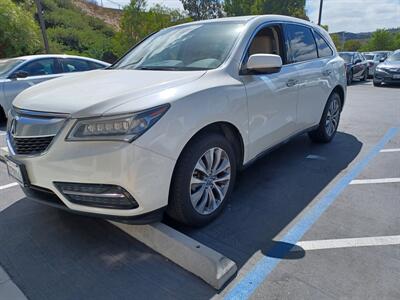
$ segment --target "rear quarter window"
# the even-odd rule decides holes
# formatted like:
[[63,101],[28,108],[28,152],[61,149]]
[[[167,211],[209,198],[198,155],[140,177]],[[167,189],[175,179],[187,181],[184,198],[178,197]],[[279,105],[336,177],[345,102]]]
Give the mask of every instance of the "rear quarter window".
[[318,53],[319,57],[328,57],[333,55],[333,51],[332,50],[328,44],[322,37],[318,32],[315,32],[315,38],[318,49]]

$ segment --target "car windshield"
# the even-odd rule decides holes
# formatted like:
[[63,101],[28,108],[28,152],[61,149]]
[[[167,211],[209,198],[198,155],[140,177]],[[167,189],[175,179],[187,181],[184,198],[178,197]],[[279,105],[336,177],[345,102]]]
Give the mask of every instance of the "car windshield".
[[391,55],[387,58],[387,61],[400,61],[400,51],[398,52],[396,52]]
[[371,54],[364,54],[365,58],[368,60],[374,60],[375,55]]
[[207,70],[217,68],[225,61],[244,26],[243,23],[233,22],[227,22],[225,23],[219,23],[197,24],[175,27],[162,30],[149,37],[133,49],[124,57],[111,68],[116,69],[166,70],[186,71],[193,70]]
[[349,53],[339,53],[339,56],[344,60],[345,60],[346,63],[351,63],[353,55]]
[[8,72],[14,68],[16,66],[23,62],[25,60],[19,59],[1,59],[0,62],[0,77],[4,77],[7,76]]

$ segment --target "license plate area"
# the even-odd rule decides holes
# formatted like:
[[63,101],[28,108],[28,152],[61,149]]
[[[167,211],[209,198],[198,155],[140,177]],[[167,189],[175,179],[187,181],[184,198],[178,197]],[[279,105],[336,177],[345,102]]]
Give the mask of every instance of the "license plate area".
[[20,184],[24,186],[27,186],[29,181],[27,175],[26,170],[24,165],[7,156],[6,155],[5,160],[5,161],[7,168],[8,175],[15,180]]
[[393,79],[400,79],[400,74],[394,74],[393,77]]

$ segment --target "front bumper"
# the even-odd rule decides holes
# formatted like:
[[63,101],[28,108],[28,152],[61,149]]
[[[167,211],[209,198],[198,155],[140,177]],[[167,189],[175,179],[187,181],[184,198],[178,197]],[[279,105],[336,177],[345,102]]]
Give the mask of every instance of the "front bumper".
[[400,72],[394,73],[396,72],[387,72],[375,71],[374,76],[374,80],[375,82],[393,84],[400,84],[400,78],[394,78],[394,76],[400,76]]
[[[66,125],[56,137],[49,148],[43,153],[31,156],[25,155],[12,155],[13,159],[24,165],[29,181],[29,185],[23,189],[29,198],[51,205],[54,201],[46,201],[46,196],[50,199],[58,199],[56,207],[69,210],[78,213],[98,216],[109,219],[133,220],[142,215],[145,220],[153,211],[158,218],[159,213],[168,203],[169,188],[175,163],[176,161],[138,146],[133,143],[102,141],[65,142],[65,137],[73,125],[74,121],[68,120]],[[139,205],[133,209],[120,209],[88,206],[71,202],[60,191],[56,186],[56,182],[113,185],[121,187],[129,193]]]
[[75,210],[73,210],[67,207],[64,202],[62,202],[58,196],[50,190],[45,189],[34,186],[26,186],[21,188],[28,199],[57,208],[63,210],[77,214],[92,217],[98,217],[114,221],[130,224],[138,224],[136,225],[147,224],[157,222],[162,220],[165,209],[165,207],[160,208],[148,213],[143,214],[135,216],[121,216],[92,213]]

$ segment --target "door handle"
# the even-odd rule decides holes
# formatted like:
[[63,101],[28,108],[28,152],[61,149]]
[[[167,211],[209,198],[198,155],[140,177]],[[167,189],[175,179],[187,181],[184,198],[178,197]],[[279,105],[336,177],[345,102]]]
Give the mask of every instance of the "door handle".
[[325,76],[329,76],[332,72],[331,70],[325,70],[321,73]]
[[287,87],[291,87],[297,84],[298,82],[298,80],[294,79],[289,79],[286,83]]

